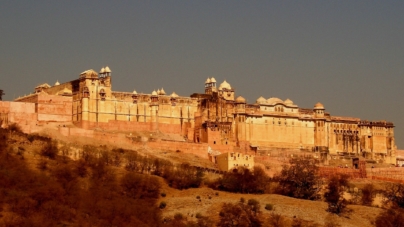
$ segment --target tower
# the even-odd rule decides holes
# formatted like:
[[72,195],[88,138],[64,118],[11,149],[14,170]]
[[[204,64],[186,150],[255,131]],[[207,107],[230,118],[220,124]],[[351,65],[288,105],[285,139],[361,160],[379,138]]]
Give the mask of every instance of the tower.
[[325,121],[324,112],[325,108],[322,104],[318,102],[314,107],[314,114],[315,124],[314,131],[315,139],[314,137],[315,146],[318,150],[319,151],[320,151],[325,147],[327,146],[326,139],[326,133],[327,133]]
[[214,77],[210,78],[208,78],[205,82],[205,94],[213,94],[213,92],[217,92],[216,83],[216,81]]

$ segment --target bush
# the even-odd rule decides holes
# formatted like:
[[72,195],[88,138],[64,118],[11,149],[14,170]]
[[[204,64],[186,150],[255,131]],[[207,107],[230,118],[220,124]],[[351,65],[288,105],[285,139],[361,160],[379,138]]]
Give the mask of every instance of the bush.
[[240,199],[240,203],[244,203],[245,201],[245,200],[242,196]]
[[184,218],[182,214],[183,213],[177,213],[174,215],[174,219],[177,220],[183,220]]
[[22,133],[23,133],[21,128],[18,124],[14,123],[12,123],[6,128],[9,130],[13,132]]
[[[262,226],[262,222],[258,214],[261,211],[257,210],[254,211],[254,207],[241,203],[232,204],[228,203],[225,203],[222,208],[219,214],[220,214],[220,220],[217,226],[220,227],[235,226],[234,223],[237,223],[236,227],[237,226],[245,226],[258,227]],[[259,205],[258,208],[259,210]]]
[[375,223],[376,227],[388,227],[392,226],[403,227],[404,225],[403,221],[404,219],[404,209],[398,208],[391,208],[384,211],[377,216]]
[[397,206],[401,208],[404,208],[404,185],[399,183],[394,183],[396,184],[390,184],[388,185],[383,193],[387,203],[392,203],[393,206]]
[[274,177],[274,180],[278,182],[279,184],[276,190],[277,193],[288,196],[296,198],[305,199],[315,199],[317,195],[317,186],[319,183],[318,168],[315,164],[313,160],[309,159],[290,159],[290,165],[284,165],[282,170],[280,174]]
[[342,213],[345,209],[347,204],[347,202],[343,197],[344,189],[348,184],[348,176],[346,175],[334,175],[329,181],[326,193],[325,192],[324,197],[325,199],[328,204],[328,211],[332,213],[338,214]]
[[43,149],[41,151],[41,155],[49,158],[50,159],[55,159],[56,155],[58,154],[58,150],[57,145],[55,141],[48,141],[45,145]]
[[238,169],[233,169],[233,171],[227,172],[223,174],[223,176],[210,185],[211,188],[216,189],[233,192],[246,193],[264,193],[265,188],[269,181],[269,177],[268,177],[263,169],[259,167],[254,167],[253,171],[247,168],[243,167],[239,167]]
[[200,198],[199,194],[197,197],[196,195],[196,199],[198,199],[199,200]]
[[166,203],[167,202],[164,201],[160,202],[159,208],[162,209],[164,209],[166,207]]
[[363,205],[370,206],[372,205],[375,195],[375,190],[373,185],[371,184],[366,184],[364,188],[362,190],[362,194],[361,201]]
[[266,204],[265,209],[271,211],[269,210],[273,210],[273,204]]
[[195,215],[195,219],[196,217],[198,219],[204,217],[200,214],[202,213],[198,213]]
[[285,220],[283,216],[274,212],[271,212],[270,215],[269,222],[270,226],[279,227],[284,227],[285,225]]
[[162,192],[160,195],[162,196],[160,197],[166,197],[166,193]]

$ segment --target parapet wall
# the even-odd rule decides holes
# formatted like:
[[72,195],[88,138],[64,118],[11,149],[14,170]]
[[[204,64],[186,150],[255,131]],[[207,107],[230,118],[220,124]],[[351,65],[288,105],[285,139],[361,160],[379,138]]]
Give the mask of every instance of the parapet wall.
[[[173,134],[177,134],[185,136],[194,136],[190,131],[194,131],[189,127],[191,127],[191,123],[175,124],[160,123],[152,122],[147,122],[125,121],[111,120],[107,122],[97,122],[99,123],[93,122],[83,121],[81,127],[85,128],[83,129],[100,128],[106,130],[125,132],[131,132],[154,131],[159,131],[163,133]],[[188,139],[193,139],[192,137]]]

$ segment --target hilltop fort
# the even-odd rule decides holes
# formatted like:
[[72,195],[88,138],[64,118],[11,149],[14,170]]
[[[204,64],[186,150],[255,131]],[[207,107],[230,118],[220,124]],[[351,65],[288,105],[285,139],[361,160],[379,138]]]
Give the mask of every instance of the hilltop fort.
[[317,152],[321,158],[325,159],[331,155],[354,155],[387,163],[395,163],[396,148],[393,123],[384,121],[368,121],[353,117],[338,117],[326,112],[323,104],[318,103],[312,108],[301,108],[289,99],[283,100],[273,97],[269,98],[259,97],[255,103],[249,103],[241,96],[236,97],[235,90],[226,80],[218,86],[215,78],[208,78],[204,84],[204,93],[195,93],[189,96],[180,96],[175,93],[167,94],[163,88],[147,93],[112,91],[112,73],[109,67],[105,67],[98,73],[93,70],[84,71],[74,80],[62,83],[57,82],[52,86],[46,83],[37,86],[32,94],[18,98],[11,102],[0,101],[0,123],[4,127],[11,123],[17,123],[26,132],[35,132],[39,125],[49,122],[55,122],[88,130],[98,129],[128,132],[145,131],[166,133],[180,135],[188,143],[208,145],[216,151],[263,152],[277,150],[288,150]]

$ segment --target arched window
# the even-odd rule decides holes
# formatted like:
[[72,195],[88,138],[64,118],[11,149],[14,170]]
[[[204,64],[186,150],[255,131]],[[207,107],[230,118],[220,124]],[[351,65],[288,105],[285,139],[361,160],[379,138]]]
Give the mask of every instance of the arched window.
[[106,94],[104,89],[101,89],[99,93],[102,101],[104,101],[106,97]]

